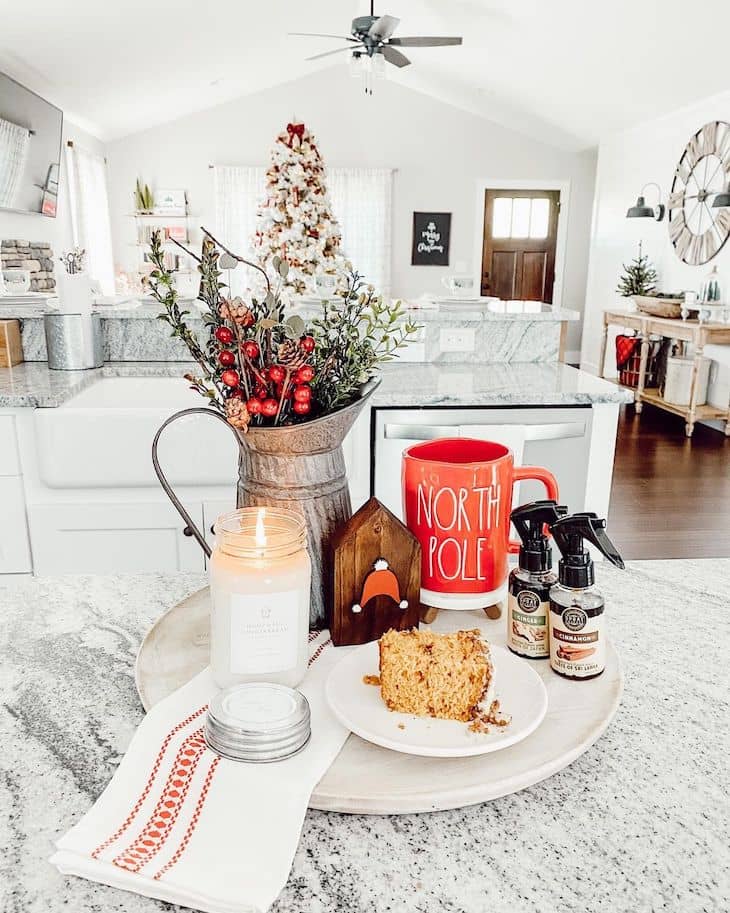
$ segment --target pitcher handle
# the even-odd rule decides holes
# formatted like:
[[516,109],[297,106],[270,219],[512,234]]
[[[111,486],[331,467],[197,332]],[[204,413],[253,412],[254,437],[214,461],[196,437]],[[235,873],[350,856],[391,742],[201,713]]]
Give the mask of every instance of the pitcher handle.
[[[513,483],[525,480],[534,480],[542,482],[546,489],[547,494],[547,498],[552,499],[557,501],[559,497],[557,482],[553,474],[544,468],[532,466],[515,466],[513,470]],[[522,543],[515,540],[509,540],[508,545],[508,550],[510,554],[518,554]]]
[[234,428],[230,425],[225,417],[212,409],[203,407],[193,407],[176,412],[161,425],[154,438],[152,446],[152,461],[155,472],[164,491],[186,524],[185,534],[193,536],[201,547],[208,558],[211,556],[212,551],[205,538],[190,516],[170,485],[161,468],[158,457],[158,444],[162,433],[167,426],[181,417],[193,414],[203,414],[220,420],[234,435],[238,444],[238,435]]

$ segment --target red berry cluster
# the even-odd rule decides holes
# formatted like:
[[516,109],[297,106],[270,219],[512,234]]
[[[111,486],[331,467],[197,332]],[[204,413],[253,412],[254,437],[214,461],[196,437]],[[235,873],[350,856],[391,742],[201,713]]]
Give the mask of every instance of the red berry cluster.
[[[245,399],[246,410],[252,418],[267,419],[278,419],[278,424],[289,413],[301,417],[308,415],[313,407],[312,384],[315,374],[314,369],[307,362],[315,349],[315,339],[307,334],[299,339],[296,357],[287,364],[278,364],[255,339],[248,338],[238,341],[233,331],[227,325],[221,325],[216,328],[214,335],[221,347],[218,353],[218,363],[223,369],[219,377],[227,389],[227,398]],[[228,347],[237,344],[237,352]]]

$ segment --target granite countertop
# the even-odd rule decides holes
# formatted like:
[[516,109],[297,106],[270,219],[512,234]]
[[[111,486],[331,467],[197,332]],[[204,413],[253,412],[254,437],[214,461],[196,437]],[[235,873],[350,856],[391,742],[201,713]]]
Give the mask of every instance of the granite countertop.
[[[461,365],[400,362],[384,365],[382,372],[382,382],[372,399],[373,406],[484,406],[509,404],[518,405],[577,405],[630,402],[633,398],[630,392],[590,374],[561,363],[521,363],[517,362]],[[51,371],[44,362],[27,362],[11,368],[0,368],[0,408],[33,407],[57,407],[103,377],[180,377],[191,368],[191,364],[176,362],[111,362],[101,368],[84,371]]]
[[[438,322],[456,320],[467,322],[498,321],[567,321],[574,322],[580,319],[580,312],[571,309],[557,308],[539,302],[507,301],[492,301],[482,309],[468,306],[459,306],[458,301],[448,305],[437,304],[427,301],[404,301],[407,315],[417,322]],[[143,296],[124,303],[96,307],[93,311],[103,319],[157,319],[161,309],[160,303]],[[32,319],[42,317],[49,309],[47,304],[48,296],[38,294],[34,299],[23,301],[16,299],[5,301],[0,296],[0,318]],[[319,305],[307,303],[299,304],[295,302],[293,306],[296,313],[315,316],[322,311]],[[196,300],[181,296],[180,302],[190,310],[192,319],[202,311]]]
[[[600,740],[566,769],[527,790],[481,805],[432,814],[383,817],[308,812],[288,883],[272,909],[273,913],[482,913],[486,908],[495,913],[656,913],[663,911],[710,913],[730,908],[730,814],[726,786],[728,700],[726,682],[729,559],[632,562],[624,573],[607,566],[597,570],[607,600],[609,629],[624,663],[626,682],[619,713]],[[58,873],[47,861],[54,843],[85,811],[109,781],[143,713],[132,680],[134,663],[142,633],[155,617],[205,583],[201,575],[31,578],[1,587],[3,658],[1,729],[3,744],[0,814],[0,896],[8,913],[97,913],[101,910],[148,913],[179,908]]]

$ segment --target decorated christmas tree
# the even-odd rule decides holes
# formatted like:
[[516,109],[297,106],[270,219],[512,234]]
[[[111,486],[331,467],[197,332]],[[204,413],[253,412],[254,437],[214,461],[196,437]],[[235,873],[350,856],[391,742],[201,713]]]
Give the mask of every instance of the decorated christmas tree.
[[639,255],[629,264],[623,264],[624,273],[620,276],[617,291],[622,297],[629,297],[633,295],[646,295],[654,290],[657,277],[656,271],[651,265],[647,256],[643,254],[641,242],[639,245]]
[[274,255],[286,259],[290,267],[285,284],[298,293],[312,290],[314,275],[321,272],[340,273],[345,269],[345,259],[340,250],[341,237],[339,227],[332,210],[325,183],[325,168],[313,135],[303,123],[289,123],[277,138],[271,153],[271,164],[266,173],[266,197],[258,210],[254,248],[261,263],[268,263]]

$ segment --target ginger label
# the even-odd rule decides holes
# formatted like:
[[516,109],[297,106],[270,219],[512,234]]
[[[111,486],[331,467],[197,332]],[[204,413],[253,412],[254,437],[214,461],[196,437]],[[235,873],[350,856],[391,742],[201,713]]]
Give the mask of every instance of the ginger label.
[[508,597],[507,622],[508,626],[507,637],[508,646],[517,654],[530,658],[545,658],[549,656],[548,629],[549,601],[541,599],[537,591],[525,589],[515,595],[511,592]]

